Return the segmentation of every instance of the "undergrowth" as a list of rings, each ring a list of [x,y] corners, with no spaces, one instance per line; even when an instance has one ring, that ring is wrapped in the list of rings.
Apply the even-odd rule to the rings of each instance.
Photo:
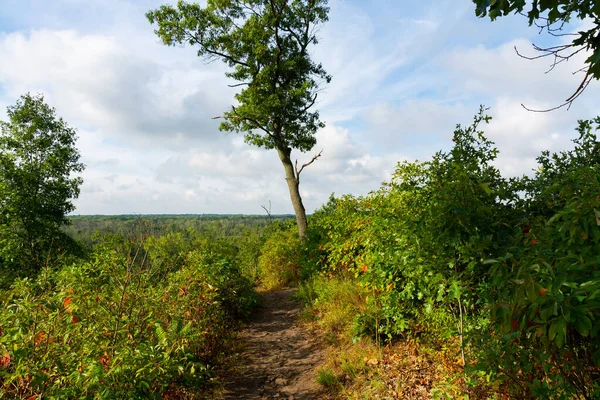
[[[239,319],[248,314],[255,301],[254,292],[248,280],[242,276],[232,257],[232,248],[226,243],[199,237],[189,240],[177,234],[159,238],[146,238],[132,242],[118,235],[106,237],[95,248],[90,259],[58,268],[47,267],[38,277],[17,280],[3,298],[0,316],[0,398],[23,399],[46,398],[94,398],[105,399],[168,398],[184,392],[189,399],[199,396],[198,389],[211,383],[215,363],[225,349],[224,345],[235,330]]]
[[[456,127],[451,151],[436,153],[430,161],[400,162],[390,182],[365,197],[334,197],[311,217],[309,234],[303,248],[300,296],[307,305],[305,317],[334,349],[322,377],[332,392],[347,398],[591,399],[600,397],[600,145],[596,135],[600,120],[580,121],[574,150],[553,154],[545,152],[537,159],[540,166],[534,177],[504,178],[494,164],[498,153],[479,127],[491,120],[481,110],[470,127]]]

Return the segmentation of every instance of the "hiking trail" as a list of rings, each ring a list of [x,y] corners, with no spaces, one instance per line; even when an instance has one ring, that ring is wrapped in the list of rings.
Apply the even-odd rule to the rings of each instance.
[[[240,333],[241,352],[235,356],[239,358],[225,380],[223,396],[225,400],[285,399],[294,400],[306,400],[323,398],[319,386],[316,382],[315,368],[324,361],[325,351],[306,329],[302,328],[297,319],[301,307],[292,297],[295,289],[286,289],[262,294],[258,308],[253,316]]]

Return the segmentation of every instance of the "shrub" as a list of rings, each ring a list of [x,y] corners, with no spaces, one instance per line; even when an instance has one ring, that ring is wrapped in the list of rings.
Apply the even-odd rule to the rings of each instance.
[[[594,398],[599,396],[600,269],[600,144],[595,133],[600,125],[600,119],[580,122],[574,150],[555,154],[544,152],[538,159],[540,169],[533,178],[504,179],[493,164],[498,152],[478,127],[490,120],[481,110],[470,127],[457,127],[454,133],[454,146],[449,152],[437,152],[429,162],[400,162],[390,182],[365,197],[346,196],[334,198],[311,218],[309,241],[319,276],[343,280],[351,277],[365,302],[354,310],[355,332],[378,339],[425,335],[457,341],[466,379],[473,384],[485,382],[503,393],[520,398]],[[316,281],[301,291],[315,306],[331,290]],[[319,323],[335,315],[323,313]]]
[[[112,236],[97,246],[90,261],[67,266],[58,271],[46,270],[35,280],[18,280],[3,303],[0,315],[0,397],[29,398],[36,395],[51,398],[138,398],[159,397],[174,385],[197,386],[210,378],[212,365],[235,324],[235,318],[246,314],[253,303],[253,293],[250,285],[226,256],[229,248],[219,246],[219,242],[186,254],[183,264],[175,254],[167,263],[177,261],[181,266],[172,268],[162,262],[150,263],[142,243],[133,246],[117,236]],[[160,246],[170,246],[174,236],[160,241],[151,241],[150,246],[157,256],[170,253]]]
[[[275,230],[269,233],[263,246],[259,260],[259,265],[261,280],[261,286],[265,289],[269,290],[283,287],[297,283],[300,275],[301,263],[301,243],[297,232],[289,228],[284,228],[279,230]]]
[[[499,260],[491,260],[490,281],[488,301],[491,305],[494,339],[491,348],[488,339],[483,342],[482,366],[501,380],[508,380],[512,391],[517,395],[550,398],[566,398],[570,396],[593,398],[600,396],[600,386],[598,382],[600,351],[600,222],[600,149],[591,121],[581,121],[578,129],[579,135],[574,150],[551,155],[547,152],[537,159],[541,166],[534,179],[528,181],[527,219],[516,236],[511,251]],[[595,121],[596,130],[600,119]]]

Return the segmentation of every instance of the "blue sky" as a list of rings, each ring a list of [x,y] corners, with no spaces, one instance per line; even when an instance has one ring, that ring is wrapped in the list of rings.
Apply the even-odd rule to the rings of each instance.
[[[199,61],[193,49],[161,46],[143,13],[162,4],[161,0],[1,0],[0,11],[0,119],[5,118],[4,110],[26,91],[42,92],[63,118],[80,133],[78,143],[86,169],[76,214],[158,213],[261,213],[261,206],[271,201],[274,214],[292,212],[281,166],[274,152],[247,146],[239,135],[219,133],[213,119],[231,104],[235,90],[228,88],[223,64]],[[399,160],[426,159],[439,149],[447,149],[456,123],[468,124],[482,103],[490,107],[493,120],[486,130],[501,151],[497,165],[507,176],[528,173],[535,167],[535,158],[542,149],[557,150],[569,147],[577,119],[599,115],[597,84],[592,85],[568,112],[564,109],[548,114],[533,114],[522,109],[520,103],[539,108],[554,106],[570,95],[582,78],[570,74],[581,66],[581,59],[575,59],[545,76],[549,60],[529,61],[518,58],[512,47],[531,53],[531,42],[544,45],[555,43],[528,26],[524,17],[514,16],[493,22],[476,18],[471,0],[422,1],[374,0],[331,0],[330,21],[320,29],[320,43],[311,53],[334,76],[331,84],[325,87],[317,105],[327,126],[319,132],[316,150],[324,149],[322,158],[304,171],[301,190],[309,213],[328,200],[330,192],[364,195],[388,178]],[[303,162],[313,153],[295,155]]]

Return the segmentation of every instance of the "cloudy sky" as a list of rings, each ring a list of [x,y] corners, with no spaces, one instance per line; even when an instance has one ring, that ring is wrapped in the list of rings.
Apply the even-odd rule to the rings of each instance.
[[[272,204],[272,213],[293,213],[278,154],[246,145],[240,136],[219,132],[214,118],[231,105],[235,89],[227,88],[224,65],[198,59],[193,48],[161,46],[144,14],[167,0],[0,0],[0,119],[5,119],[5,111],[23,92],[39,92],[79,134],[78,146],[87,170],[75,214],[224,213],[261,214],[261,205]],[[303,172],[301,190],[308,213],[323,205],[331,193],[361,195],[378,188],[400,160],[428,159],[436,150],[447,149],[456,123],[468,124],[481,104],[491,107],[492,123],[485,129],[500,150],[499,167],[507,176],[531,172],[540,151],[569,148],[577,119],[599,116],[598,85],[593,83],[571,109],[542,114],[527,112],[519,104],[541,109],[557,105],[574,91],[582,77],[571,73],[581,67],[581,59],[575,59],[545,75],[550,60],[528,61],[518,58],[513,47],[532,55],[531,44],[552,44],[520,15],[492,22],[476,18],[471,0],[331,0],[330,21],[319,31],[320,42],[312,54],[334,78],[325,88],[317,105],[327,126],[319,132],[316,152],[323,149],[323,157]],[[313,153],[295,153],[300,162],[310,159]]]

